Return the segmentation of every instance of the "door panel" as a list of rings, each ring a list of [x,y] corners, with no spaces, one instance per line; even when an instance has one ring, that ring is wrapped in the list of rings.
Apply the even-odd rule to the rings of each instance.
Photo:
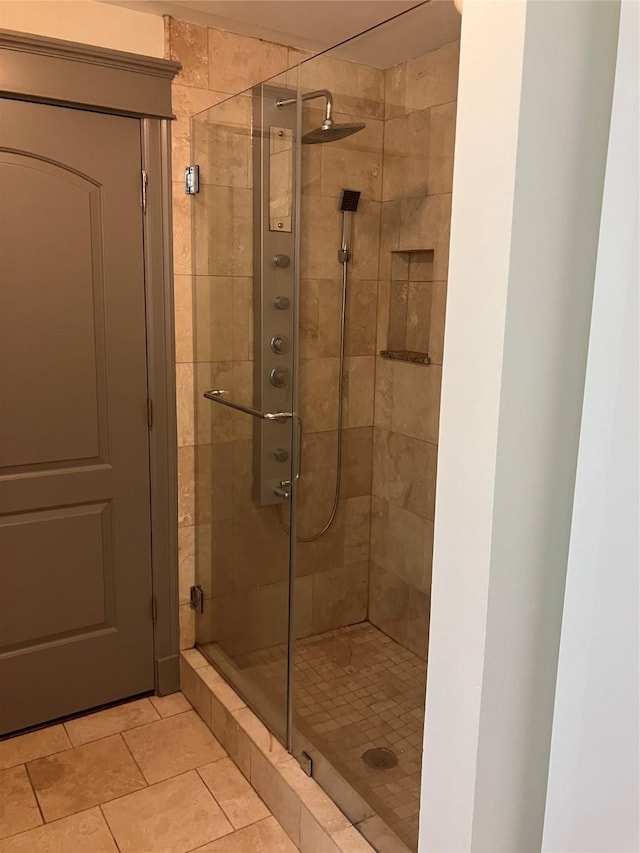
[[[4,467],[99,458],[99,423],[106,425],[104,358],[104,285],[102,273],[102,188],[68,169],[31,156],[5,154],[3,161],[2,195],[7,199],[18,199],[30,218],[27,224],[20,215],[16,217],[9,205],[3,218],[3,274],[9,282],[21,282],[21,286],[3,288],[3,313],[21,333],[6,337],[2,352],[9,365],[23,365],[23,369],[7,371],[3,384],[3,417],[0,465]],[[74,231],[62,236],[48,224],[55,220],[76,225]],[[25,394],[24,377],[34,380],[33,394]],[[30,240],[37,235],[37,252],[28,251]],[[102,404],[103,417],[99,416],[98,398]],[[59,310],[64,306],[74,306],[72,311]],[[40,359],[44,349],[48,360]],[[55,271],[55,281],[48,278]],[[48,268],[43,270],[43,258]]]
[[[154,684],[151,606],[151,569],[144,278],[140,185],[141,157],[139,120],[10,100],[0,101],[0,495],[0,734],[152,689]]]

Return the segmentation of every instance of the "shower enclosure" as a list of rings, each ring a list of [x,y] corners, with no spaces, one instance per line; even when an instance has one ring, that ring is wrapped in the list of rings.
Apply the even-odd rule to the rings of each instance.
[[[429,3],[194,117],[191,156],[200,169],[200,189],[193,199],[196,461],[196,640],[199,648],[379,851],[416,850],[425,693],[436,467],[457,80],[459,19],[451,3],[450,13],[433,15]]]

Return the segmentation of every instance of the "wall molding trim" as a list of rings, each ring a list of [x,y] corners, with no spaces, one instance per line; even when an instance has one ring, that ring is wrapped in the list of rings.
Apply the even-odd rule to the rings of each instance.
[[[169,84],[181,67],[178,62],[94,46],[0,29],[0,96],[8,96],[43,102],[89,107],[94,110],[144,117],[173,118]]]

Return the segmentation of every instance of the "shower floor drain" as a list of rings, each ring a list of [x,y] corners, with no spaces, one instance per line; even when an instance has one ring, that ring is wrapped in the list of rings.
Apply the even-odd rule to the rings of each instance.
[[[370,749],[364,752],[361,757],[364,763],[371,768],[380,770],[389,769],[397,765],[398,759],[394,752],[388,748],[380,747]]]

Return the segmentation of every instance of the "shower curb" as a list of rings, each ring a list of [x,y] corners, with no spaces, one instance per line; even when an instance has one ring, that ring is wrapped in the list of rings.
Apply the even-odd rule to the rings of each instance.
[[[374,849],[313,779],[307,776],[299,765],[223,678],[195,648],[181,652],[180,665],[181,690],[199,715],[262,799],[301,853],[375,853]]]

